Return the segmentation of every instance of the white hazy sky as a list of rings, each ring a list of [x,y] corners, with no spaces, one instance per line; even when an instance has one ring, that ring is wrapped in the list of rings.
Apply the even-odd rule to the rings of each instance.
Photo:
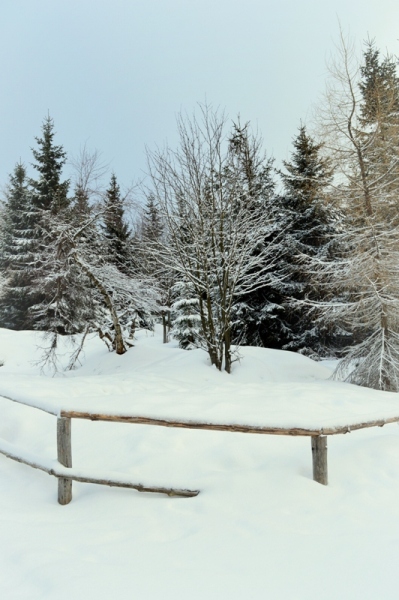
[[[276,157],[278,163],[288,157],[299,123],[310,118],[312,106],[323,89],[326,76],[326,60],[333,50],[338,34],[338,22],[360,42],[370,34],[383,51],[399,54],[399,0],[143,0],[0,0],[0,80],[2,91],[0,98],[0,184],[4,184],[19,158],[28,165],[32,160],[30,149],[48,111],[55,121],[57,139],[72,156],[85,142],[89,149],[98,149],[123,186],[141,178],[146,165],[144,148],[176,142],[176,114],[182,110],[192,114],[197,102],[206,100],[213,105],[223,107],[232,119],[240,112],[242,121],[250,120],[262,133],[267,153]]]

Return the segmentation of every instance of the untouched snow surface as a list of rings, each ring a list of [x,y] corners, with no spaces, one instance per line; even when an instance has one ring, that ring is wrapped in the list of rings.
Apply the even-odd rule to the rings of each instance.
[[[43,473],[0,456],[0,599],[8,600],[159,599],[300,600],[316,595],[323,600],[389,600],[398,598],[397,565],[399,555],[399,429],[397,424],[329,438],[329,487],[312,482],[310,439],[185,430],[74,420],[72,427],[73,466],[95,475],[111,472],[136,483],[201,489],[197,498],[180,499],[74,482],[72,504],[62,507],[57,504],[57,480]],[[139,334],[135,347],[122,357],[114,356],[96,339],[89,340],[81,366],[70,373],[53,376],[41,374],[37,362],[43,342],[37,333],[0,331],[0,393],[57,411],[62,408],[177,417],[184,419],[255,424],[311,426],[330,425],[399,414],[399,397],[328,380],[329,368],[292,353],[245,347],[231,377],[210,367],[203,351],[180,351],[173,342],[163,346],[160,335]],[[56,421],[54,416],[0,398],[0,444],[11,444],[50,463],[56,458]],[[68,363],[67,349],[61,348],[61,362]]]

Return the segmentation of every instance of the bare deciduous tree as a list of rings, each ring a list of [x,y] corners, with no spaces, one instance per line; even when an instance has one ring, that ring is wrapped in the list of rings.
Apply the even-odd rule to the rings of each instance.
[[[263,286],[268,277],[267,273],[273,262],[273,247],[264,243],[269,224],[265,209],[256,194],[243,194],[242,181],[242,172],[229,149],[225,116],[207,106],[200,106],[200,117],[187,118],[180,116],[178,120],[179,145],[176,150],[168,149],[149,153],[149,163],[152,185],[151,191],[161,211],[167,230],[167,243],[158,243],[156,247],[157,260],[175,271],[176,275],[192,289],[198,301],[201,329],[201,345],[208,353],[212,364],[230,373],[232,361],[231,332],[231,316],[234,297]]]
[[[350,349],[338,368],[337,374],[346,374],[348,381],[377,389],[399,391],[399,217],[396,199],[391,190],[398,189],[399,159],[397,138],[398,130],[398,82],[391,68],[393,86],[384,86],[383,79],[373,78],[373,88],[368,87],[368,96],[364,92],[366,66],[359,67],[353,48],[341,33],[338,57],[331,65],[330,71],[332,75],[321,114],[321,121],[324,140],[334,160],[339,174],[335,194],[347,216],[345,230],[341,235],[347,249],[346,256],[336,264],[314,260],[313,270],[323,277],[327,285],[338,287],[346,294],[348,301],[332,303],[325,307],[324,316],[342,323],[353,331],[359,342]]]
[[[153,313],[159,310],[159,293],[153,278],[142,276],[128,276],[106,261],[106,256],[102,255],[94,239],[89,244],[84,235],[85,228],[90,230],[94,222],[100,217],[102,213],[94,213],[78,225],[72,223],[61,216],[52,219],[52,228],[41,267],[46,274],[45,284],[48,289],[47,300],[36,307],[36,312],[51,342],[44,356],[43,363],[50,363],[56,366],[57,337],[59,333],[72,333],[84,330],[97,331],[110,348],[120,355],[125,353],[129,345],[127,339],[134,327],[136,318],[142,312]],[[36,275],[40,278],[40,272]]]

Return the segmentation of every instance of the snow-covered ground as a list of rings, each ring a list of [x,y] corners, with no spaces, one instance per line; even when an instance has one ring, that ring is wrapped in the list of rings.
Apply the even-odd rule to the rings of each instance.
[[[244,599],[301,600],[315,595],[323,600],[390,600],[398,597],[397,564],[399,553],[399,429],[397,424],[329,437],[329,487],[312,482],[310,439],[174,429],[146,426],[73,420],[73,465],[94,474],[113,472],[138,483],[200,489],[197,498],[173,498],[87,484],[73,483],[73,502],[65,507],[57,505],[57,481],[48,475],[0,456],[0,598],[6,600],[157,599]],[[160,336],[140,333],[134,348],[121,358],[109,353],[97,338],[90,339],[80,368],[51,378],[36,365],[42,341],[37,333],[0,331],[0,393],[55,410],[68,408],[236,423],[305,426],[336,425],[399,414],[399,397],[328,380],[330,368],[295,354],[245,347],[231,377],[210,367],[203,351],[181,352],[174,343],[162,345]],[[51,462],[56,456],[55,417],[33,408],[0,399],[0,443],[9,443]]]

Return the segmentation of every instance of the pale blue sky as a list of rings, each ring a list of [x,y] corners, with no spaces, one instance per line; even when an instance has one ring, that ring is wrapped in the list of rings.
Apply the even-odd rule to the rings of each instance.
[[[250,120],[262,133],[268,155],[273,154],[278,162],[287,157],[299,123],[310,118],[312,106],[323,89],[326,76],[325,63],[338,36],[338,21],[361,42],[369,34],[383,50],[399,55],[399,2],[395,0],[338,0],[327,2],[320,0],[200,0],[1,0],[0,39],[0,79],[2,91],[0,98],[0,184],[4,184],[19,157],[27,164],[32,160],[30,149],[48,111],[54,119],[59,143],[71,154],[76,154],[84,143],[91,149],[98,149],[123,186],[141,178],[145,165],[145,147],[175,142],[175,118],[180,109],[192,113],[197,102],[205,101],[224,108],[232,119],[240,112],[242,121]]]

